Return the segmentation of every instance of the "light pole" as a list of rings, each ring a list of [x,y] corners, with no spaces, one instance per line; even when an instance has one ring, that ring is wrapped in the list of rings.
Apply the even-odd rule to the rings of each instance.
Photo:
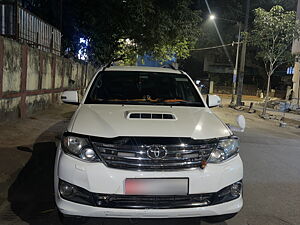
[[[238,22],[239,31],[238,36],[238,40],[236,56],[236,60],[233,76],[233,83],[232,92],[232,96],[231,100],[230,105],[233,106],[235,105],[236,91],[237,72],[238,72],[239,55],[240,46],[241,32],[241,22]]]
[[[241,54],[241,60],[239,73],[237,89],[237,95],[236,106],[241,106],[242,104],[243,85],[244,81],[245,68],[246,60],[246,55],[247,43],[245,40],[243,43]],[[250,1],[252,0],[247,0],[246,7],[246,12],[244,26],[244,32],[248,32],[248,26],[250,7]]]
[[[235,67],[233,71],[232,95],[231,99],[230,106],[234,106],[235,105],[236,91],[237,76],[239,60],[240,45],[241,35],[241,22],[236,21],[217,17],[215,15],[211,14],[209,17],[210,20],[214,20],[217,19],[226,21],[233,22],[238,24],[239,31],[238,32],[238,38],[236,54],[236,58]]]

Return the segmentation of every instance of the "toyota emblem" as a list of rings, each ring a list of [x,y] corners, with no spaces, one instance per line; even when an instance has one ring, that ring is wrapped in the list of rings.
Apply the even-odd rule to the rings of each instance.
[[[166,157],[167,155],[167,150],[165,146],[159,145],[151,145],[153,146],[148,146],[147,149],[147,156],[152,159],[162,159]]]

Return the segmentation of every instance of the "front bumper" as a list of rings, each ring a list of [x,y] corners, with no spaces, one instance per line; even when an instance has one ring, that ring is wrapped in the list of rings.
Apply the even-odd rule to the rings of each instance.
[[[241,210],[243,203],[242,197],[232,201],[226,203],[205,207],[188,208],[172,209],[124,209],[108,208],[94,207],[75,203],[65,200],[58,196],[56,196],[56,203],[59,210],[64,214],[68,215],[72,215],[88,217],[100,217],[123,218],[173,218],[196,217],[201,217],[221,215],[235,213]]]
[[[60,179],[85,189],[94,193],[102,193],[114,195],[125,195],[124,182],[126,178],[174,178],[189,177],[189,195],[205,193],[212,193],[217,192],[226,187],[238,181],[242,180],[243,176],[243,166],[240,157],[238,156],[221,164],[208,164],[204,170],[200,169],[176,171],[162,171],[156,172],[134,171],[122,170],[109,168],[101,163],[87,163],[73,158],[63,153],[59,146],[56,158],[55,173],[55,196],[57,207],[63,214],[93,217],[148,218],[165,218],[188,217],[197,217],[212,216],[236,213],[242,208],[243,202],[242,197],[228,202],[214,205],[188,208],[158,209],[141,209],[111,208],[97,207],[71,202],[62,198],[58,191],[58,184]]]

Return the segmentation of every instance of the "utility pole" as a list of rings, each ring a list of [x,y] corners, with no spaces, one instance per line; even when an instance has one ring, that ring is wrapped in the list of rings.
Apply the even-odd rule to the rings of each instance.
[[[292,109],[293,107],[295,109],[300,108],[300,56],[299,58],[300,52],[300,41],[298,40],[293,41],[292,54],[296,56],[295,59],[294,72],[292,80],[293,84],[292,91],[293,89],[292,104]],[[300,0],[298,0],[297,12],[297,16],[296,18],[299,22],[300,20]]]
[[[243,41],[241,56],[241,61],[239,74],[238,78],[237,97],[236,105],[239,106],[243,105],[242,104],[242,100],[243,84],[245,68],[246,53],[247,43],[246,41]],[[244,28],[244,32],[247,32],[248,30],[249,13],[250,9],[250,0],[247,0],[246,11],[245,21]]]
[[[59,17],[61,18],[59,18],[60,22],[59,20],[60,26],[60,31],[63,32],[63,18],[62,20],[63,16],[63,0],[60,0],[59,5],[60,3],[59,9],[60,7],[60,13]]]
[[[230,104],[230,107],[234,107],[235,106],[236,94],[236,84],[238,71],[239,55],[240,49],[241,31],[241,22],[238,22],[233,20],[217,17],[214,14],[210,14],[210,20],[214,21],[214,24],[216,28],[217,28],[215,21],[216,19],[225,20],[223,21],[233,22],[238,24],[238,40],[237,45],[236,56],[235,67],[233,71],[233,75],[232,92],[232,96]],[[217,29],[216,29],[219,35],[223,47],[225,47],[221,37]],[[234,46],[234,41],[232,45]],[[229,59],[231,58],[229,57],[228,57]],[[209,8],[208,4],[207,5]],[[211,11],[209,12],[211,13]],[[225,52],[227,52],[226,50]]]
[[[230,106],[234,106],[234,104],[236,96],[236,85],[237,77],[238,67],[239,57],[240,47],[241,31],[241,22],[238,22],[238,29],[239,27],[238,38],[237,49],[236,56],[235,69],[234,67],[233,77],[232,92],[232,96],[230,104]]]

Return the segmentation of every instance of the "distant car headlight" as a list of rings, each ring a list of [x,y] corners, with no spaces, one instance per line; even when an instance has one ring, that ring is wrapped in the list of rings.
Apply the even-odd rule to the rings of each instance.
[[[99,162],[100,160],[87,138],[69,135],[68,134],[64,134],[62,138],[62,143],[61,141],[62,148],[65,153],[70,154],[85,161],[92,162]]]
[[[224,139],[220,139],[217,148],[212,151],[210,156],[207,162],[210,163],[220,163],[224,161],[237,155],[239,151],[239,138],[234,136],[229,138]]]

